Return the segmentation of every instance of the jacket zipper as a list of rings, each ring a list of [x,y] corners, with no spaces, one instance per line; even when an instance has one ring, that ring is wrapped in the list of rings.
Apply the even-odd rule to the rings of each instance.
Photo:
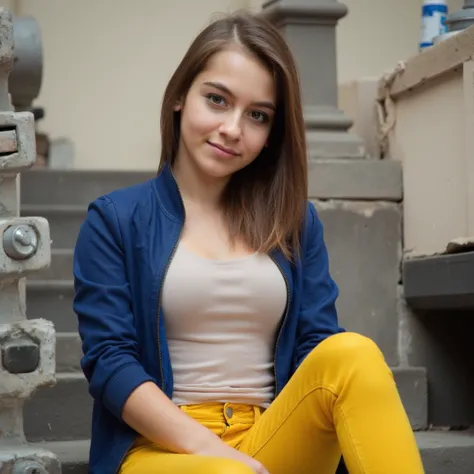
[[[160,313],[162,297],[162,293],[165,280],[172,261],[173,259],[180,241],[184,225],[186,218],[186,213],[184,203],[175,178],[173,174],[172,170],[170,170],[172,176],[175,181],[177,188],[184,215],[183,221],[175,243],[174,245],[166,267],[163,276],[161,280],[159,294],[157,309],[157,332],[158,352],[160,365],[161,383],[161,390],[165,393],[165,385],[163,369],[162,356],[162,352],[160,346]]]
[[[163,368],[162,358],[160,346],[160,329],[159,325],[160,321],[160,309],[161,305],[162,291],[165,279],[175,253],[179,243],[182,231],[182,228],[181,228],[171,254],[163,275],[162,281],[160,286],[158,303],[157,310],[157,321],[158,327],[157,331],[158,347],[158,353],[160,365],[161,381],[161,390],[165,393],[164,381]],[[115,474],[118,474],[124,460],[135,442],[135,439],[128,447],[119,464],[117,470],[116,468]]]
[[[176,252],[181,236],[184,223],[183,223],[173,248],[164,273],[160,286],[157,310],[157,328],[158,350],[160,364],[161,384],[161,390],[165,392],[162,358],[160,346],[160,311],[163,286],[173,258]],[[276,368],[276,355],[280,338],[289,313],[290,303],[291,298],[288,281],[286,276],[280,265],[273,256],[269,255],[279,270],[285,282],[287,297],[287,303],[282,322],[280,326],[274,349],[274,369],[275,389],[275,393],[277,392],[278,384],[278,380]],[[126,451],[119,464],[115,474],[117,474],[125,458],[135,441],[133,441]],[[184,210],[184,203],[180,194],[181,202]]]
[[[157,308],[157,331],[158,353],[159,361],[160,365],[161,383],[161,389],[165,394],[165,384],[163,371],[162,354],[160,346],[160,312],[162,296],[162,292],[165,280],[172,261],[178,247],[184,225],[184,222],[183,222],[174,245],[164,272],[160,285],[158,301]],[[117,470],[116,468],[115,474],[118,474],[121,466],[124,460],[135,442],[135,439],[128,447],[119,464]],[[184,213],[185,213],[184,203],[178,189],[180,199]]]
[[[172,261],[176,252],[181,236],[182,230],[182,226],[176,241],[174,245],[166,267],[161,281],[157,309],[157,328],[158,350],[159,360],[160,364],[161,384],[161,390],[165,393],[165,385],[163,369],[162,357],[162,353],[160,345],[160,312],[162,296],[162,292],[165,280]]]
[[[277,267],[282,275],[284,279],[287,293],[287,302],[285,311],[282,322],[279,329],[278,334],[275,345],[274,352],[274,363],[273,370],[274,368],[275,390],[275,396],[277,395],[278,387],[278,379],[276,365],[276,356],[281,335],[289,313],[291,298],[288,281],[286,276],[280,265],[273,256],[270,255],[270,257]]]

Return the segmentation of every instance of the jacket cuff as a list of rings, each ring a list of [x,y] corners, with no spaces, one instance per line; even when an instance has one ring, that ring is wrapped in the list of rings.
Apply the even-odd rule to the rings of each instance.
[[[121,420],[123,407],[128,398],[135,389],[144,383],[149,381],[154,382],[154,379],[147,374],[139,362],[127,365],[116,372],[114,374],[108,381],[103,392],[102,400],[105,407],[115,416]]]

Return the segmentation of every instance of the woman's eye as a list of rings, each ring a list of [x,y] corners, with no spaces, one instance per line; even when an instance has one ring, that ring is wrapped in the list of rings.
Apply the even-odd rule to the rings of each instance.
[[[209,94],[208,93],[207,98],[212,104],[222,106],[220,105],[225,105],[225,100],[222,96],[215,94]]]
[[[250,114],[251,118],[256,121],[263,123],[264,123],[268,122],[269,118],[267,114],[262,112],[256,111],[252,111]]]

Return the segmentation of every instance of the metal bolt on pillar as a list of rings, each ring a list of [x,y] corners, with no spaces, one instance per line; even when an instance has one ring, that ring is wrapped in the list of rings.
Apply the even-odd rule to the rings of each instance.
[[[27,27],[23,26],[20,52],[14,50],[14,23],[11,13],[0,7],[0,474],[59,474],[61,470],[59,461],[52,453],[27,443],[23,430],[23,404],[40,387],[55,385],[55,332],[51,322],[44,320],[26,320],[25,277],[30,273],[47,267],[51,260],[49,226],[45,219],[38,217],[19,218],[19,195],[20,173],[33,165],[36,157],[34,119],[31,112],[13,112],[9,92],[9,79],[12,97],[16,96],[24,111],[39,92],[39,87],[31,77],[27,78],[28,65],[33,63],[33,69],[37,71],[38,59],[37,27],[31,19],[26,22],[32,30],[32,44],[29,51]],[[16,81],[13,86],[10,74],[17,63],[22,65],[22,70],[15,75],[24,82],[26,93]]]

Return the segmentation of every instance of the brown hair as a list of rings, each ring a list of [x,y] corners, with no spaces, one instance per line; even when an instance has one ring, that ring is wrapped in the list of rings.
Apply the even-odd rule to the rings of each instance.
[[[299,80],[294,59],[288,46],[276,28],[261,17],[245,13],[238,13],[216,20],[201,32],[191,45],[169,82],[164,95],[161,114],[161,129],[162,147],[159,173],[167,162],[172,165],[178,150],[180,131],[180,113],[174,111],[175,104],[186,95],[196,77],[205,67],[211,56],[232,44],[240,45],[253,54],[269,69],[275,79],[277,94],[277,107],[267,146],[252,163],[233,174],[223,194],[222,204],[227,220],[231,239],[242,238],[254,251],[267,252],[280,248],[289,259],[299,253],[300,236],[306,209],[307,189],[307,157],[304,124],[301,101]]]

